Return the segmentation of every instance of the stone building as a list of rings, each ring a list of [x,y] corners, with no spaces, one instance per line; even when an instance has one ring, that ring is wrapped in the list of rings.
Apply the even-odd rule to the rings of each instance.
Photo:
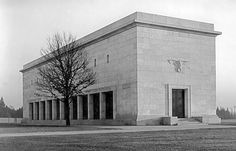
[[[90,62],[89,66],[96,72],[97,83],[89,87],[83,92],[87,95],[75,96],[71,105],[71,124],[82,124],[145,125],[171,124],[180,118],[187,118],[196,119],[202,122],[209,123],[217,123],[221,121],[216,115],[216,77],[215,54],[215,37],[221,34],[221,32],[214,31],[214,24],[143,13],[136,12],[82,38],[77,40],[79,44],[87,46],[85,48],[89,55]],[[62,102],[54,99],[41,98],[34,96],[35,88],[35,82],[37,79],[37,68],[45,63],[41,57],[23,66],[22,72],[23,74],[23,115],[25,123],[34,124],[61,124],[65,123],[64,116],[64,106]]]

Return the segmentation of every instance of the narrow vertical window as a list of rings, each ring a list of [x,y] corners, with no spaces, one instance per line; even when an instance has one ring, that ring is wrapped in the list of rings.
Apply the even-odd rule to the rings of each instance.
[[[94,67],[96,67],[96,59],[94,59]]]
[[[109,63],[109,55],[107,55],[107,63]]]

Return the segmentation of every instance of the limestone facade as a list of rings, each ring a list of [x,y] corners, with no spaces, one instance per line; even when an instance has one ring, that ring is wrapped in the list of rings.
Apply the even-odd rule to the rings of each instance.
[[[89,55],[90,62],[89,66],[96,72],[96,83],[85,90],[85,96],[75,96],[71,108],[71,114],[72,124],[107,124],[154,125],[162,123],[162,117],[170,117],[177,116],[172,114],[174,101],[173,90],[183,90],[182,102],[184,118],[198,117],[211,118],[211,123],[219,121],[215,114],[216,104],[216,84],[215,51],[215,37],[221,33],[214,30],[214,25],[212,24],[144,13],[136,12],[101,29],[93,33],[78,40],[81,45],[86,45],[85,49]],[[37,68],[45,63],[42,57],[25,65],[21,71],[23,74],[23,114],[25,122],[36,124],[60,124],[64,122],[64,112],[63,103],[59,100],[44,98],[39,98],[34,95],[35,89],[35,82],[37,79]],[[109,105],[107,97],[113,103]],[[113,116],[108,117],[108,113]]]

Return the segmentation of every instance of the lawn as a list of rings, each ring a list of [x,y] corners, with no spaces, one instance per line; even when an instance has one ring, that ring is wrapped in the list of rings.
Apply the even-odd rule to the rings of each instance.
[[[85,131],[90,130],[88,131],[97,130],[101,130],[116,129],[114,128],[102,128],[99,126],[94,126],[82,125],[66,127],[67,126],[27,126],[16,124],[0,124],[0,136],[1,134],[12,133],[22,133],[39,132],[47,132],[64,131]],[[0,150],[1,151],[1,148]]]
[[[235,125],[236,127],[236,119],[222,119],[221,122],[222,125]]]
[[[110,134],[97,134],[77,135],[55,136],[40,136],[18,137],[10,137],[0,138],[0,150],[7,151],[20,151],[24,150],[31,151],[57,150],[62,151],[74,150],[85,151],[104,151],[108,150],[117,151],[123,150],[138,151],[149,150],[153,151],[160,150],[177,150],[181,151],[186,150],[198,150],[200,151],[205,150],[209,151],[210,150],[220,150],[224,151],[231,150],[236,150],[236,128],[228,128],[226,129],[205,129],[187,130],[169,131],[147,132],[120,133]]]

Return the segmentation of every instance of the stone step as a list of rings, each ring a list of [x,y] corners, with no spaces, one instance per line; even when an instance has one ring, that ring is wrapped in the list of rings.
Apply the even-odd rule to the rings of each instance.
[[[204,124],[192,118],[178,118],[178,123],[177,121],[178,125],[204,125]]]
[[[178,121],[183,121],[196,122],[197,120],[193,118],[178,118]]]

